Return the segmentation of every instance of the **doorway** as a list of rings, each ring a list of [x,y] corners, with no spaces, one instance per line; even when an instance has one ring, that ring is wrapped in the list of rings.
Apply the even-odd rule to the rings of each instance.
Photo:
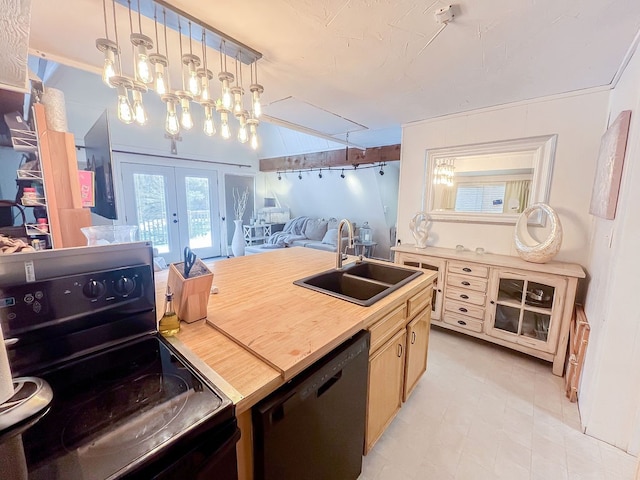
[[[121,167],[124,195],[124,205],[126,224],[138,225],[139,239],[152,242],[157,251],[168,263],[181,261],[184,247],[190,247],[197,256],[201,258],[220,256],[221,252],[217,172],[212,170],[196,169],[122,162]]]

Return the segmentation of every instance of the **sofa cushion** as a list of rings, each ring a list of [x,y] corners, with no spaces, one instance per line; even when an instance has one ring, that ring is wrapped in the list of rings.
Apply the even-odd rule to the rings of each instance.
[[[321,241],[322,244],[326,244],[336,246],[337,244],[337,237],[338,233],[337,228],[332,228],[334,229],[329,229],[324,236]]]
[[[309,219],[306,225],[304,230],[304,234],[308,239],[316,241],[321,241],[327,231],[327,221],[323,220]]]
[[[309,242],[304,246],[307,248],[326,251],[331,252],[335,252],[337,247],[335,245],[322,243],[318,241],[311,241],[313,242]]]

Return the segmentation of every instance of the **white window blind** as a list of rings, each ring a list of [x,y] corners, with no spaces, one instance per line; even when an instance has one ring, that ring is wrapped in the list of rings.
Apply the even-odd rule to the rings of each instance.
[[[456,194],[455,211],[460,212],[493,213],[503,213],[504,199],[506,185],[505,181],[487,184],[458,184]]]

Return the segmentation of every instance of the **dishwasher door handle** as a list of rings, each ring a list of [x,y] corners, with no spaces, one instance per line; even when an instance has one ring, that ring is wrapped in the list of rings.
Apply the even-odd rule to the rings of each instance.
[[[326,382],[321,386],[318,388],[317,393],[317,398],[321,397],[321,396],[334,386],[342,377],[342,370],[332,377]]]

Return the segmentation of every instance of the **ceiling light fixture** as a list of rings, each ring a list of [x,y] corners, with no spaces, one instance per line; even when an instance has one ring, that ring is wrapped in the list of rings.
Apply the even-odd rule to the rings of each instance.
[[[282,180],[280,172],[278,172],[278,180]]]
[[[109,82],[110,78],[118,74],[121,70],[118,63],[119,59],[119,50],[117,42],[117,28],[115,22],[115,4],[113,4],[114,12],[114,27],[116,40],[115,42],[109,39],[106,5],[106,0],[103,0],[103,10],[105,33],[105,38],[100,38],[96,40],[96,48],[104,54],[104,58],[102,78],[103,82],[109,87],[114,88]]]
[[[384,174],[384,169],[383,171],[384,163],[383,163],[379,165],[381,166],[380,167],[379,173],[382,177]]]
[[[259,141],[257,130],[261,113],[260,96],[265,89],[257,83],[257,61],[262,57],[260,53],[182,11],[173,7],[163,0],[137,0],[132,7],[132,0],[111,0],[113,13],[113,31],[107,13],[107,0],[103,0],[104,38],[96,39],[96,47],[104,54],[102,76],[106,84],[117,89],[118,103],[118,117],[122,122],[146,124],[150,119],[143,103],[144,94],[153,89],[166,105],[165,129],[170,136],[177,136],[181,129],[188,130],[194,126],[194,101],[203,108],[203,131],[208,137],[216,134],[216,114],[220,115],[220,135],[226,139],[231,137],[230,113],[233,113],[239,124],[237,138],[240,143],[249,143],[254,150],[258,149]],[[129,38],[133,47],[133,79],[124,75],[121,64],[121,54],[118,39],[116,3],[127,10],[129,17]],[[221,87],[219,97],[212,92],[210,82],[214,75],[208,67],[207,48],[220,51],[220,72],[218,76]],[[251,75],[250,96],[251,108],[245,109],[242,63],[250,66]],[[169,40],[168,27],[177,32],[180,49],[180,59],[169,61],[169,42],[175,44],[175,37]],[[153,22],[154,40],[143,33],[143,15]],[[174,79],[180,74],[181,88],[172,91],[170,84],[171,65],[179,72],[174,72]],[[227,56],[235,58],[236,72],[235,76],[227,70]],[[160,39],[158,15],[162,8],[162,24],[164,37]],[[193,41],[202,45],[202,56],[193,52]],[[188,35],[189,49],[183,48],[183,34]],[[138,28],[134,32],[133,13],[138,15]],[[183,32],[182,25],[186,22],[189,28]],[[160,48],[162,40],[165,48]],[[178,116],[178,103],[181,108]],[[115,33],[113,41],[111,32]]]
[[[433,173],[433,181],[434,185],[444,185],[449,187],[453,186],[453,182],[455,166],[455,158],[447,158],[445,159],[440,159],[436,160],[436,161]]]
[[[299,171],[299,175],[298,176],[299,180],[302,180],[302,176],[301,171]]]
[[[133,27],[131,9],[131,0],[128,0],[130,27],[131,29],[130,40],[134,47],[134,63],[135,79],[143,83],[148,84],[153,83],[153,76],[151,64],[148,57],[147,50],[153,49],[153,42],[151,38],[142,33],[140,9],[140,1],[138,0],[138,11],[139,33],[133,33]]]
[[[340,177],[343,179],[345,178],[344,169],[342,169]]]
[[[322,173],[322,169],[319,170],[318,178],[322,179],[323,177]]]
[[[159,44],[157,18],[156,10],[154,7],[154,18],[156,42],[156,53],[150,54],[149,56],[149,60],[154,67],[155,73],[155,90],[157,94],[162,96],[170,91],[169,82],[169,77],[166,72],[168,68],[168,47],[166,25],[166,11],[163,7],[164,44],[165,42],[165,54],[160,54],[159,49]]]

